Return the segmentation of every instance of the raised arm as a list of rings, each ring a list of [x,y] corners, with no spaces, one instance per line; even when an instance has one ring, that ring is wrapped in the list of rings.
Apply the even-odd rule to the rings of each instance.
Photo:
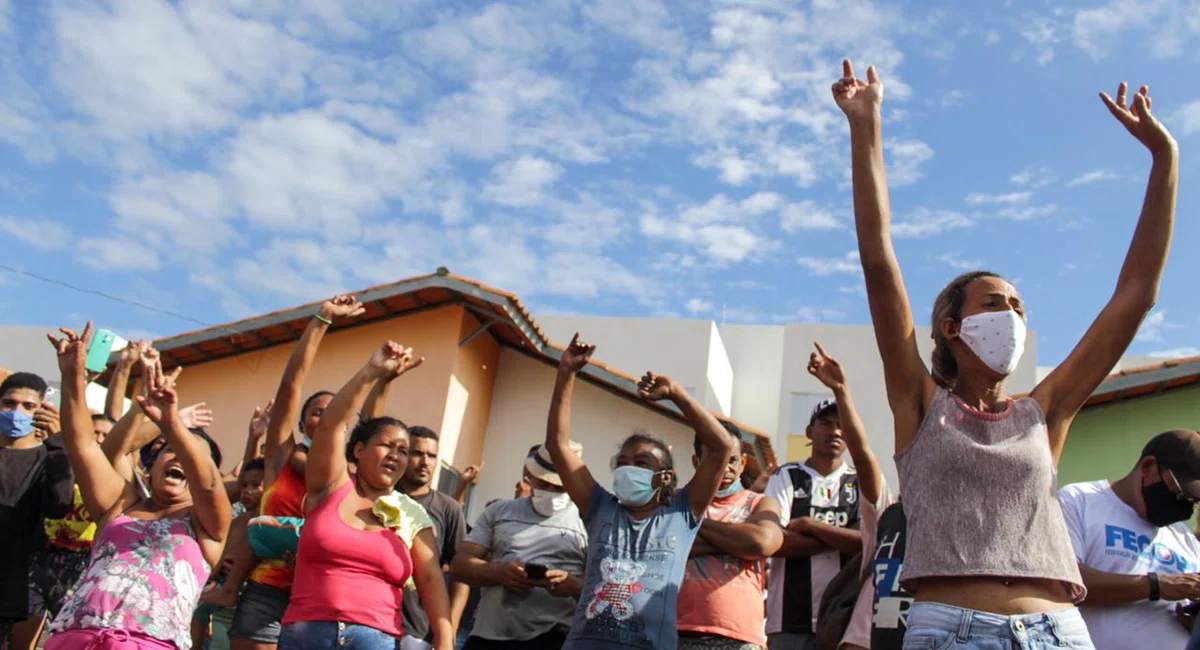
[[[160,363],[155,363],[144,380],[146,384],[145,394],[137,397],[138,404],[146,415],[162,430],[184,473],[192,500],[191,521],[209,539],[217,543],[209,560],[214,563],[218,560],[231,523],[231,507],[220,472],[213,459],[208,444],[200,437],[191,433],[180,419],[177,394],[174,385],[174,376],[165,375]]]
[[[98,521],[112,508],[125,498],[133,496],[133,489],[116,471],[105,456],[93,431],[91,416],[86,404],[86,362],[87,350],[93,336],[93,325],[89,320],[81,336],[72,330],[64,328],[60,330],[64,336],[60,339],[52,335],[47,336],[55,348],[62,377],[61,419],[63,442],[85,505],[94,521]]]
[[[273,402],[268,402],[265,408],[261,407],[256,407],[248,426],[248,435],[240,466],[244,467],[249,462],[261,456],[263,442],[270,419],[270,414],[273,408]]]
[[[896,450],[903,449],[915,435],[924,406],[932,396],[935,385],[920,356],[911,307],[891,239],[890,224],[891,218],[883,151],[881,105],[883,97],[883,85],[873,67],[868,68],[866,81],[854,78],[850,61],[844,61],[844,77],[833,85],[834,98],[847,117],[850,125],[853,196],[856,231],[868,300],[877,343],[883,362],[887,394],[896,423]]]
[[[407,372],[420,366],[424,361],[424,357],[406,360],[405,364],[389,375],[380,379],[375,383],[362,408],[361,412],[363,419],[372,419],[386,415],[386,404],[391,383]]]
[[[128,385],[134,366],[138,363],[143,343],[139,341],[132,341],[122,350],[109,382],[105,404],[105,415],[117,422],[122,418],[125,408],[124,402],[128,389]]]
[[[1169,132],[1151,113],[1152,102],[1145,85],[1135,94],[1131,105],[1126,104],[1127,84],[1121,83],[1115,101],[1103,92],[1100,97],[1120,123],[1151,152],[1152,164],[1142,210],[1113,295],[1082,339],[1064,361],[1034,389],[1032,395],[1041,404],[1046,415],[1054,458],[1058,461],[1071,422],[1083,404],[1112,369],[1131,343],[1145,317],[1156,301],[1171,241],[1175,217],[1178,180],[1178,147]]]
[[[877,503],[883,486],[883,476],[877,458],[870,447],[863,423],[854,404],[845,372],[839,362],[828,354],[819,343],[814,343],[817,352],[811,353],[807,371],[832,390],[835,396],[842,433],[858,476],[860,494],[863,500],[873,504]]]
[[[312,445],[309,452],[305,478],[310,510],[349,479],[345,451],[348,429],[354,417],[359,411],[370,389],[378,379],[397,368],[406,356],[411,357],[412,351],[389,340],[375,351],[371,358],[338,392],[330,402],[322,416],[316,432],[312,436]]]
[[[478,464],[469,466],[461,472],[461,479],[454,497],[460,506],[464,505],[466,496],[470,489],[478,483],[480,473],[485,464],[482,462]]]
[[[739,441],[734,440],[715,417],[689,394],[683,387],[666,377],[647,372],[640,381],[638,387],[639,396],[648,401],[660,401],[668,398],[680,410],[691,425],[700,441],[710,453],[704,454],[689,485],[689,494],[693,512],[698,519],[702,519],[710,503],[718,490],[728,462],[731,456],[740,453]]]
[[[582,342],[577,332],[561,356],[551,401],[548,419],[545,445],[553,463],[568,493],[582,515],[586,515],[592,493],[595,488],[595,481],[583,460],[572,452],[569,445],[571,437],[570,408],[577,375],[587,364],[596,347]]]
[[[318,312],[309,323],[287,363],[274,400],[274,406],[264,439],[264,455],[265,459],[264,486],[272,485],[291,455],[295,441],[293,435],[293,423],[299,419],[304,385],[322,339],[336,317],[346,318],[360,315],[365,309],[353,296],[340,295],[322,304]]]

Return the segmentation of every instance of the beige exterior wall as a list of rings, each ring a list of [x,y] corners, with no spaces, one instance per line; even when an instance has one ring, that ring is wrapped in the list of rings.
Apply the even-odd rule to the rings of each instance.
[[[454,428],[451,437],[442,447],[442,458],[455,459],[455,446],[463,428],[475,430],[481,417],[477,405],[488,403],[489,395],[478,393],[487,382],[481,379],[482,374],[460,365],[458,342],[464,326],[465,311],[456,305],[371,324],[335,331],[324,338],[302,392],[305,397],[318,390],[337,391],[367,360],[379,344],[389,339],[413,348],[415,354],[426,359],[420,368],[393,383],[386,411],[410,424],[421,424],[435,428],[444,426],[449,386],[453,376],[466,388],[467,396],[457,396],[455,403],[465,413],[460,420],[468,425]],[[232,468],[238,461],[245,443],[246,425],[255,407],[265,405],[275,394],[285,365],[296,345],[289,344],[187,367],[178,381],[183,404],[205,402],[214,412],[215,421],[211,432],[222,447],[226,460],[224,469]],[[469,347],[473,359],[486,359],[489,336],[481,335]]]
[[[525,456],[531,446],[544,441],[546,420],[556,372],[555,367],[505,347],[500,352],[489,423],[484,444],[484,459],[487,465],[471,498],[469,516],[473,519],[491,498],[512,498],[514,484],[520,478]],[[694,475],[691,463],[693,431],[684,424],[629,400],[615,395],[585,381],[580,381],[575,390],[572,408],[572,437],[583,446],[583,457],[595,479],[611,489],[611,461],[620,442],[635,429],[642,428],[662,438],[672,447],[681,486]]]
[[[460,470],[479,462],[483,458],[484,439],[487,429],[500,353],[500,345],[489,333],[485,332],[475,337],[464,346],[458,348],[451,374],[448,379],[443,419],[439,433],[441,438],[440,453],[443,460]],[[477,331],[482,323],[472,314],[461,309],[462,314],[456,345]]]

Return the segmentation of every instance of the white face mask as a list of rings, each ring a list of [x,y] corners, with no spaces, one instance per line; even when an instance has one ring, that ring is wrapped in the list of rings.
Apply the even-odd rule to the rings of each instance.
[[[531,499],[531,504],[534,510],[540,515],[548,517],[567,508],[571,505],[570,495],[565,492],[560,493],[543,490],[534,490]]]
[[[977,357],[998,374],[1007,376],[1014,372],[1023,353],[1027,330],[1024,320],[1013,309],[999,312],[984,312],[967,317],[962,320],[959,337]]]

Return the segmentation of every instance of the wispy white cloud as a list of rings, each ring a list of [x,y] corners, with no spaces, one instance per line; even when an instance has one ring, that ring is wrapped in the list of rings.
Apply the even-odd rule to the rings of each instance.
[[[737,202],[722,194],[718,194],[704,204],[689,204],[682,206],[677,217],[669,218],[660,215],[657,207],[653,206],[640,218],[640,231],[647,236],[672,240],[695,248],[716,263],[739,262],[753,255],[762,253],[778,245],[759,233],[759,217],[777,211],[783,203],[782,195],[771,192],[759,192]]]
[[[951,230],[965,228],[974,224],[973,219],[959,212],[948,210],[936,210],[925,208],[919,208],[893,220],[892,229],[893,236],[897,238],[920,238],[932,236]]]
[[[938,103],[941,108],[956,108],[964,106],[967,100],[967,94],[960,90],[955,89],[947,92],[942,96]]]
[[[1035,189],[1049,185],[1057,181],[1057,179],[1050,169],[1043,165],[1038,165],[1027,168],[1010,176],[1010,180],[1014,185],[1033,188]]]
[[[1025,191],[999,194],[973,193],[968,194],[965,200],[968,205],[1007,205],[1020,204],[1028,202],[1032,196],[1032,192]]]
[[[1180,135],[1189,136],[1200,132],[1200,99],[1183,105],[1175,113],[1173,117],[1175,122],[1179,124]]]
[[[1174,0],[1110,0],[1108,4],[1082,9],[1076,12],[1072,26],[1072,39],[1075,45],[1094,58],[1102,58],[1110,54],[1115,45],[1131,37],[1131,32],[1153,32],[1153,38],[1146,39],[1146,47],[1156,57],[1171,57],[1180,55],[1188,39],[1195,33],[1200,33],[1200,28],[1195,21],[1195,7],[1193,3]]]
[[[8,236],[35,248],[42,250],[57,250],[65,247],[71,239],[70,231],[62,225],[47,219],[12,217],[6,217],[0,216],[0,230]]]
[[[981,260],[968,259],[968,260],[961,259],[957,253],[947,253],[939,255],[937,259],[954,269],[962,271],[968,271],[980,269],[984,267],[985,263]]]
[[[1055,21],[1047,17],[1034,17],[1026,20],[1019,30],[1020,35],[1032,50],[1033,57],[1038,65],[1045,66],[1054,60],[1056,43],[1060,42],[1059,29]]]
[[[1182,346],[1184,347],[1172,348],[1150,352],[1149,356],[1174,359],[1200,356],[1200,348],[1193,346]]]
[[[1117,174],[1109,170],[1101,169],[1096,169],[1079,175],[1069,181],[1066,186],[1071,188],[1103,181],[1112,180],[1118,178]]]
[[[547,190],[562,176],[562,168],[544,159],[531,156],[523,156],[517,159],[498,164],[492,171],[492,179],[482,192],[484,200],[512,207],[529,207],[538,205],[547,199]]]
[[[1047,216],[1054,214],[1057,210],[1057,205],[1052,203],[1044,205],[1012,205],[1001,208],[996,213],[998,217],[1019,221],[1024,221]]]
[[[1159,309],[1151,312],[1142,323],[1134,340],[1144,343],[1160,343],[1164,341],[1164,333],[1168,331],[1177,330],[1183,327],[1176,323],[1167,320],[1167,310],[1163,309]]]
[[[790,204],[783,209],[781,215],[781,227],[786,232],[792,233],[804,230],[839,230],[845,227],[830,211],[809,200],[798,203]]]
[[[85,238],[79,241],[80,254],[77,259],[84,264],[96,270],[107,271],[139,271],[156,269],[162,264],[156,252],[140,242],[124,237],[118,238]]]
[[[803,256],[797,259],[797,263],[808,270],[812,276],[828,276],[838,274],[862,274],[858,251],[850,251],[842,257],[834,258],[827,258]]]
[[[711,302],[698,298],[693,297],[686,302],[685,307],[687,311],[694,315],[697,315],[710,312],[712,311],[714,306]]]
[[[934,153],[932,148],[924,142],[917,140],[890,140],[885,147],[885,152],[890,155],[889,176],[889,184],[897,187],[914,184],[924,176],[922,165],[933,157]]]

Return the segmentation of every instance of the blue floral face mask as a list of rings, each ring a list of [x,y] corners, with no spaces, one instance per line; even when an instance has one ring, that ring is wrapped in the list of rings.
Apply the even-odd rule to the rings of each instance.
[[[6,437],[14,439],[22,438],[31,434],[34,429],[34,419],[32,415],[18,409],[8,411],[0,411],[0,432]]]

